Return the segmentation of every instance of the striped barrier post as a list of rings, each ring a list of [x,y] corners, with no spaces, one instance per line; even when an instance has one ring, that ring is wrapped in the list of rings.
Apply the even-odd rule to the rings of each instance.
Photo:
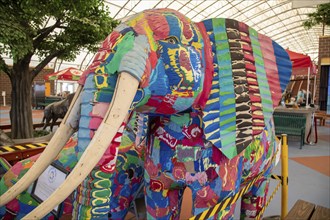
[[[281,219],[284,219],[288,212],[288,148],[287,137],[286,133],[281,135],[282,147],[281,166],[282,179],[281,198]]]

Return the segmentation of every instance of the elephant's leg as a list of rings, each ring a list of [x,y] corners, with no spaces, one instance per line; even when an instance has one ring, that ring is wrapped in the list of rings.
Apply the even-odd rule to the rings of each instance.
[[[110,210],[110,199],[112,195],[111,188],[112,184],[111,179],[113,178],[114,172],[108,170],[107,162],[102,158],[98,166],[96,166],[77,188],[74,193],[72,219],[108,219],[108,215]],[[105,157],[109,156],[110,150],[109,152]],[[110,143],[114,145],[114,142]],[[78,143],[77,149],[79,145]],[[79,150],[78,153],[79,156]]]
[[[151,141],[155,145],[148,146],[149,150],[146,154],[144,180],[145,178],[145,199],[148,219],[179,219],[183,194],[185,185],[184,175],[185,177],[185,170],[182,163],[175,163],[176,160],[174,150],[170,149],[164,142],[159,143],[159,139],[156,138]]]
[[[139,188],[142,183],[143,175],[143,165],[141,162],[140,155],[132,145],[131,148],[128,152],[124,151],[119,152],[116,165],[116,169],[114,173],[103,172],[100,168],[96,168],[83,182],[76,191],[74,200],[75,200],[74,204],[73,219],[90,219],[96,218],[124,219],[130,207],[130,205]]]
[[[186,178],[187,184],[192,191],[193,211],[193,215],[196,215],[215,206],[226,199],[229,198],[238,192],[242,173],[241,170],[243,160],[240,156],[229,159],[216,148],[212,147],[213,148],[207,148],[202,150],[202,156],[197,164],[201,164],[204,166],[204,170],[200,170],[203,172],[198,172],[186,174]],[[213,216],[209,219],[234,219],[235,204],[232,204]],[[211,155],[211,157],[207,156]]]
[[[142,187],[143,181],[143,175],[144,171],[143,166],[143,162],[141,159],[142,155],[134,146],[128,151],[124,149],[119,148],[118,156],[116,164],[116,171],[110,180],[112,183],[111,189],[112,193],[110,203],[110,207],[111,219],[124,219],[128,212],[130,207],[133,200],[137,195],[139,193],[143,194],[143,191],[139,192],[140,187]]]
[[[236,218],[235,218],[234,214],[236,206],[236,203],[235,203],[231,205],[230,205],[225,208],[225,210],[221,211],[215,215],[212,219],[231,220],[238,219]]]
[[[53,131],[53,128],[58,118],[59,117],[53,117],[52,122],[50,126],[50,131]]]
[[[92,219],[96,218],[103,219],[108,219],[108,215],[110,208],[109,202],[111,195],[111,189],[110,191],[111,184],[110,180],[112,173],[102,172],[98,167],[92,171],[84,181],[79,185],[74,194],[74,199],[73,208],[72,219]]]
[[[131,203],[139,188],[143,179],[143,160],[140,160],[144,154],[145,144],[140,142],[136,143],[136,135],[134,131],[139,131],[144,128],[144,116],[136,118],[132,116],[123,132],[118,131],[115,140],[111,143],[118,146],[118,154],[116,164],[116,169],[113,171],[109,171],[107,164],[107,157],[110,157],[109,152],[100,162],[100,166],[94,169],[78,188],[75,193],[73,219],[92,219],[96,218],[105,219],[124,219],[127,213]],[[121,139],[120,145],[116,140]]]
[[[205,186],[200,186],[198,182],[198,179],[195,180],[197,181],[190,185],[191,190],[192,188],[193,214],[194,215],[196,215],[208,209],[213,207],[223,200],[221,197],[220,191],[221,187],[220,185],[221,183],[220,179],[216,179],[209,184],[203,185]],[[236,203],[233,204],[228,206],[224,210],[217,213],[213,216],[212,216],[208,219],[234,219],[234,213],[236,205]]]
[[[183,196],[184,188],[172,189],[167,189],[159,190],[159,184],[155,180],[150,182],[146,182],[145,191],[146,206],[147,212],[147,219],[179,219],[180,216],[181,206]]]
[[[241,205],[241,219],[254,219],[265,205],[267,200],[267,196],[269,187],[269,178],[263,177],[262,177],[253,185],[249,192],[242,196]]]
[[[43,129],[44,131],[49,124],[51,120],[51,118],[47,117],[46,116],[45,123]]]
[[[42,120],[42,123],[44,123],[44,125],[42,129],[45,130],[47,125],[46,120],[48,119],[44,116]]]
[[[258,173],[265,172],[261,178],[257,180],[250,190],[242,197],[241,204],[241,218],[250,218],[254,219],[259,213],[262,208],[265,205],[267,197],[269,185],[269,177],[275,165],[274,161],[276,152],[277,153],[280,146],[280,141],[276,138],[272,122],[269,122],[266,126],[265,130],[248,146],[245,152],[244,159],[243,171],[244,175],[243,180],[251,179],[255,178]]]

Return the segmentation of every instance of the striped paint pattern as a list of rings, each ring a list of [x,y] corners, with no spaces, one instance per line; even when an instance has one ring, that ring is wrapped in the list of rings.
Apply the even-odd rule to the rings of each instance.
[[[15,145],[1,146],[0,149],[0,155],[2,154],[11,153],[19,151],[33,149],[45,147],[48,145],[48,142],[42,142],[42,143],[24,144],[19,145]]]
[[[273,103],[266,73],[264,60],[260,44],[258,40],[258,34],[254,29],[250,28],[249,29],[249,35],[251,40],[251,44],[255,61],[257,80],[261,97],[261,101],[263,114],[264,116],[264,120],[267,121],[272,117],[273,107]]]
[[[234,88],[232,76],[232,67],[230,51],[225,25],[225,19],[211,19],[204,21],[204,24],[207,32],[209,33],[210,39],[213,43],[212,48],[214,55],[213,64],[214,62],[214,70],[212,86],[210,95],[203,112],[204,114],[203,118],[204,124],[204,132],[207,140],[211,141],[216,147],[221,148],[222,152],[227,155],[237,155],[235,143],[236,141],[236,112]]]
[[[289,81],[291,73],[291,64],[288,56],[284,49],[267,37],[258,33],[247,25],[231,19],[227,19],[217,18],[204,21],[203,24],[211,42],[213,55],[213,63],[214,69],[212,86],[209,98],[203,110],[203,117],[205,138],[218,148],[230,159],[234,157],[245,149],[251,142],[254,136],[259,135],[263,130],[265,126],[265,122],[271,119],[274,108],[278,105],[287,82]]]
[[[270,89],[273,102],[273,106],[274,108],[279,104],[275,101],[281,99],[282,93],[279,82],[278,71],[275,54],[274,53],[274,49],[272,44],[272,40],[264,35],[258,34],[258,39],[260,43],[261,48],[263,55],[264,62],[264,66],[267,76],[268,82]]]

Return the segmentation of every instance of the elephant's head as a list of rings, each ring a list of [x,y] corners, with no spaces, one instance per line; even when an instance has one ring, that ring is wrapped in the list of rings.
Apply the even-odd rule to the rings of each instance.
[[[139,81],[139,89],[134,101],[137,111],[156,114],[172,114],[186,110],[196,103],[203,88],[204,74],[205,65],[203,60],[203,39],[197,26],[188,19],[176,12],[171,10],[151,10],[139,14],[132,18],[126,23],[119,25],[108,37],[102,45],[103,51],[100,51],[96,59],[99,61],[93,63],[86,72],[85,79],[92,73],[94,77],[98,77],[103,82],[103,76],[110,77],[116,78],[122,71],[128,73]]]
[[[236,156],[251,142],[252,138],[263,130],[266,121],[270,120],[273,109],[279,101],[291,74],[291,63],[287,54],[279,45],[242,23],[227,19],[211,19],[196,24],[176,11],[167,9],[157,10],[148,10],[138,14],[116,28],[103,43],[92,64],[85,72],[80,82],[82,92],[77,92],[68,114],[44,153],[46,156],[40,158],[34,167],[32,177],[29,173],[24,176],[25,183],[19,182],[6,193],[7,201],[14,198],[18,193],[26,188],[49,164],[63,146],[76,126],[79,118],[79,150],[81,154],[80,160],[67,179],[52,196],[31,213],[27,218],[39,218],[48,213],[52,207],[64,200],[82,181],[99,162],[104,163],[103,155],[108,155],[106,162],[109,173],[115,166],[116,150],[112,141],[132,110],[152,115],[167,115],[185,112],[195,112],[202,115],[202,126],[205,140],[210,142],[230,158]]]

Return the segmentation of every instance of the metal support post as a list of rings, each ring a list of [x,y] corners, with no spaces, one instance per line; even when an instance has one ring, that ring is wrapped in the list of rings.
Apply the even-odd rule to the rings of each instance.
[[[282,139],[281,137],[282,144],[281,165],[282,180],[281,203],[281,219],[284,219],[288,212],[288,151],[287,136],[286,134],[282,134]]]

